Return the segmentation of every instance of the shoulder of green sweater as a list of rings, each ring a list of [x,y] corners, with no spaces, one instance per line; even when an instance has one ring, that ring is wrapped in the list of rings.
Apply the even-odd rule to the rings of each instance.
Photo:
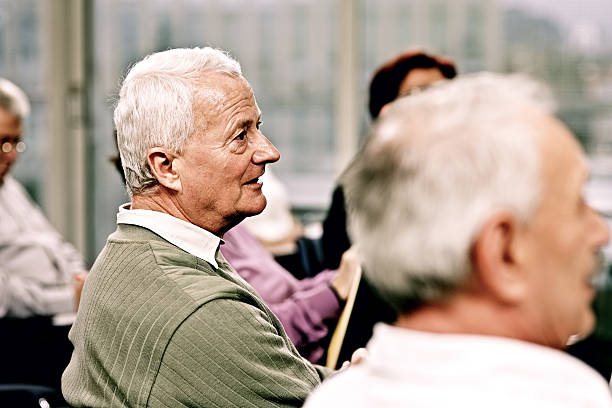
[[[239,300],[251,304],[259,304],[253,299],[254,293],[246,288],[240,277],[234,272],[230,265],[218,258],[218,268],[199,258],[169,244],[157,242],[150,242],[151,249],[155,257],[158,266],[168,278],[173,280],[185,293],[189,295],[200,304],[216,299],[228,299]]]
[[[119,224],[116,231],[109,236],[107,243],[111,245],[125,245],[132,246],[144,245],[150,250],[154,257],[157,264],[160,268],[171,267],[187,267],[200,270],[204,272],[211,270],[213,266],[193,255],[174,245],[155,233],[145,228],[138,226],[126,224]]]
[[[219,263],[219,269],[205,261],[175,246],[147,229],[136,226],[122,224],[108,239],[108,245],[131,246],[135,247],[141,246],[145,252],[149,252],[151,259],[158,269],[158,273],[147,272],[147,278],[166,279],[198,304],[203,304],[211,300],[225,298],[247,301],[249,303],[257,303],[252,300],[253,294],[246,290],[242,284],[238,282],[240,279],[223,258],[217,259]],[[132,255],[135,251],[114,251],[123,257]]]

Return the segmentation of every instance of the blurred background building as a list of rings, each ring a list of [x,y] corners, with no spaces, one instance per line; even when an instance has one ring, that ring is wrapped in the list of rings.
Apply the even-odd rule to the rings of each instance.
[[[0,74],[24,88],[32,100],[33,114],[27,122],[26,139],[28,147],[14,172],[44,209],[53,223],[92,261],[113,229],[117,207],[128,198],[108,158],[114,153],[112,112],[121,79],[131,64],[149,53],[169,48],[211,45],[226,49],[241,62],[246,77],[251,82],[263,114],[263,131],[281,152],[281,161],[273,167],[278,177],[286,183],[295,212],[308,221],[320,218],[327,206],[335,179],[359,145],[369,124],[365,101],[370,74],[378,65],[406,48],[421,47],[454,59],[461,73],[485,70],[528,73],[550,84],[560,101],[560,114],[577,134],[592,160],[594,176],[588,193],[599,208],[612,216],[612,2],[605,0],[559,1],[551,0],[47,0],[0,0]]]

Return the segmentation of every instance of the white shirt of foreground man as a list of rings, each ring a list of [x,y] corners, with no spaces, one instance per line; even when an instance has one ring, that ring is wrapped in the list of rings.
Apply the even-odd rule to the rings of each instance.
[[[348,170],[344,182],[351,215],[351,234],[360,250],[368,279],[386,300],[398,310],[400,316],[393,327],[379,324],[369,345],[369,359],[325,381],[307,400],[306,407],[348,406],[359,407],[417,406],[438,407],[612,407],[612,399],[606,381],[588,366],[561,351],[572,334],[587,335],[595,324],[590,304],[595,293],[591,283],[599,265],[598,250],[610,239],[604,220],[584,202],[581,191],[588,176],[584,155],[570,132],[551,113],[551,102],[546,89],[528,78],[481,73],[457,79],[395,102],[376,124],[369,141]]]

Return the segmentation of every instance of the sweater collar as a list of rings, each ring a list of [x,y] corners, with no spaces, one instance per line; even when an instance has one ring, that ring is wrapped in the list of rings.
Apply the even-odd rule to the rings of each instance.
[[[206,261],[218,269],[218,265],[215,256],[221,242],[221,239],[210,232],[195,225],[162,212],[140,209],[130,209],[130,204],[126,203],[119,207],[117,215],[117,224],[127,224],[139,226],[148,229],[174,245],[189,253]]]

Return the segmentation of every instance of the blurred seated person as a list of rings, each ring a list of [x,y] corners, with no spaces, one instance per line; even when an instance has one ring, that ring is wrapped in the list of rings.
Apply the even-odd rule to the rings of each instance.
[[[428,54],[422,51],[410,51],[401,54],[381,66],[374,74],[369,86],[369,112],[372,119],[376,120],[384,107],[397,98],[408,94],[418,89],[422,89],[441,80],[454,78],[456,74],[456,69],[453,62],[443,57]],[[342,255],[351,245],[347,232],[346,221],[346,214],[341,177],[332,194],[332,200],[323,224],[323,233],[321,239],[321,243],[323,255],[323,267],[331,269],[337,268]]]
[[[593,286],[601,268],[599,252],[610,238],[606,221],[584,201],[583,188],[588,176],[587,159],[570,131],[551,114],[552,99],[541,85],[526,78],[482,73],[463,77],[393,103],[377,123],[369,141],[344,174],[350,218],[350,231],[364,265],[364,273],[383,298],[399,312],[394,325],[377,324],[366,361],[327,379],[306,401],[307,408],[343,406],[360,407],[422,406],[433,407],[612,407],[612,398],[607,382],[585,363],[561,351],[573,336],[585,336],[596,324],[590,305],[595,292]]]
[[[81,256],[74,247],[65,241],[51,225],[38,207],[31,200],[22,185],[9,174],[12,166],[25,147],[22,137],[24,121],[29,112],[29,102],[23,91],[10,81],[0,78],[0,323],[3,340],[1,350],[10,361],[4,360],[0,381],[20,382],[28,380],[35,370],[45,370],[43,361],[36,361],[36,351],[60,353],[50,347],[54,340],[50,338],[40,339],[55,332],[51,319],[55,316],[74,313],[77,308],[86,270]],[[59,371],[55,385],[59,384],[59,375],[69,358],[68,354]],[[37,350],[28,349],[29,341],[36,341]],[[59,338],[58,342],[69,345],[67,338]],[[26,365],[26,357],[30,361],[34,366]],[[19,353],[16,348],[28,354]],[[40,338],[35,340],[32,335]]]

